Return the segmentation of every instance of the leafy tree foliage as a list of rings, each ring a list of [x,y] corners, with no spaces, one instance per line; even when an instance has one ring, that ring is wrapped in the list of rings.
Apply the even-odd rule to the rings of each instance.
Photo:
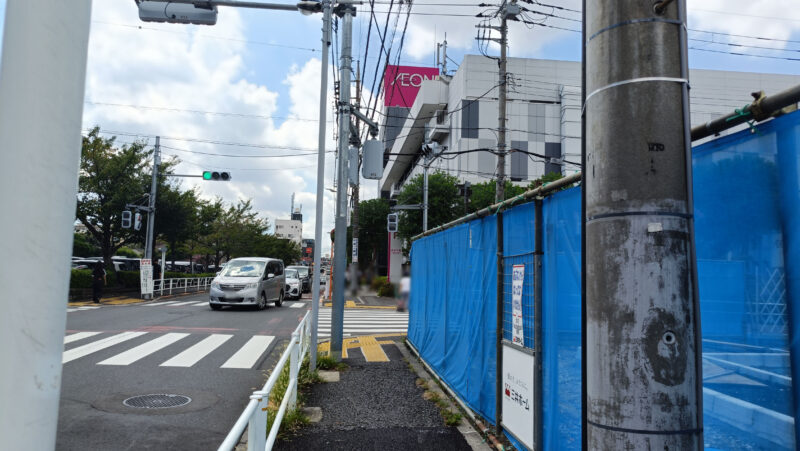
[[[437,171],[428,176],[428,229],[447,223],[463,214],[462,198],[458,197],[458,178],[443,172]],[[422,220],[423,214],[422,210],[404,210],[400,216],[398,231],[400,237],[408,239],[422,232]],[[423,196],[423,175],[419,174],[406,183],[397,198],[399,205],[422,204]]]
[[[387,248],[388,239],[387,224],[387,216],[390,212],[389,204],[387,200],[383,199],[372,199],[359,202],[359,222],[360,220],[358,251],[360,269],[364,270],[376,265],[379,255],[385,255]]]
[[[73,246],[73,256],[82,257],[89,257],[98,256],[101,252],[97,243],[91,235],[84,233],[78,233],[74,233]]]
[[[496,180],[489,181],[476,184],[471,186],[472,193],[469,199],[468,210],[471,213],[485,208],[495,203],[496,189]],[[514,185],[509,181],[506,180],[504,190],[504,199],[508,199],[517,195],[521,194],[526,191],[526,188]]]

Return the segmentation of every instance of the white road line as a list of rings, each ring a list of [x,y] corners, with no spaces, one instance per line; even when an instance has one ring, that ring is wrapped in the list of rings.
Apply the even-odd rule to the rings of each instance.
[[[64,344],[68,344],[76,341],[100,334],[100,332],[79,332],[64,337]]]
[[[189,301],[187,302],[181,302],[171,305],[174,307],[178,306],[182,306],[192,304],[193,304],[197,301]]]
[[[76,308],[68,308],[67,310],[67,314],[68,313],[74,312],[79,310]]]
[[[78,307],[78,310],[91,310],[101,308],[98,306],[81,306],[83,307]]]
[[[209,302],[207,301],[201,301],[203,302],[199,302],[192,304],[190,305],[192,306],[208,306],[209,304]]]
[[[223,368],[231,368],[250,369],[257,361],[266,350],[275,338],[274,336],[255,335],[220,367]]]
[[[148,332],[125,332],[96,341],[64,352],[62,358],[62,365],[76,359],[93,353],[125,341],[138,337],[147,333]]]
[[[160,366],[173,367],[190,367],[220,346],[233,336],[228,334],[212,334],[174,357],[161,364]]]
[[[306,304],[301,302],[297,302],[293,303],[288,307],[293,308],[301,308],[306,306]]]
[[[143,305],[146,306],[164,306],[174,304],[180,302],[178,301],[167,301],[169,302],[164,302],[154,303]]]
[[[98,365],[128,365],[149,355],[159,350],[184,338],[190,334],[186,333],[169,333],[157,338],[149,341],[131,349],[98,363]]]

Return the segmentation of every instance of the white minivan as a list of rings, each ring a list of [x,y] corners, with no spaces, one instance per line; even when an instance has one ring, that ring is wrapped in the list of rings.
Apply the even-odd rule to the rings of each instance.
[[[283,303],[285,285],[283,261],[277,259],[256,257],[243,257],[233,259],[227,262],[224,269],[216,276],[211,285],[209,305],[214,310],[218,310],[223,306],[239,306],[243,305],[256,306],[260,309],[266,308],[268,302],[273,302],[279,307]]]

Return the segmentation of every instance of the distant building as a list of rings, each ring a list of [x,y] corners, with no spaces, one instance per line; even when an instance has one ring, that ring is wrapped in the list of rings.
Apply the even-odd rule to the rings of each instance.
[[[302,220],[286,219],[275,219],[275,235],[280,238],[293,240],[299,247],[302,243]]]

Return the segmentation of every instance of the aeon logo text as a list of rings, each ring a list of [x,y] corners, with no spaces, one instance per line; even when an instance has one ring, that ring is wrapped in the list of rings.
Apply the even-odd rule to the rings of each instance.
[[[421,87],[422,81],[434,79],[436,75],[429,76],[416,73],[397,73],[393,81],[392,85],[398,84],[404,87]]]

